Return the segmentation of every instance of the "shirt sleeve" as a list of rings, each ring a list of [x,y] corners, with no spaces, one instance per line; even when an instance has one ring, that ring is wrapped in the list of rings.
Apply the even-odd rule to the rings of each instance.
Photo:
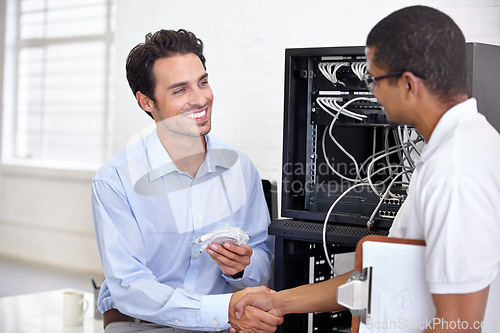
[[[251,169],[250,178],[250,193],[248,199],[248,205],[246,205],[246,224],[250,232],[250,239],[248,245],[252,248],[253,252],[250,265],[245,268],[243,276],[238,279],[234,279],[230,276],[223,274],[223,277],[234,287],[238,289],[242,289],[246,287],[250,287],[264,285],[268,285],[271,274],[271,263],[273,259],[274,247],[274,237],[268,234],[268,228],[270,224],[270,217],[268,207],[264,195],[261,178],[256,170],[249,161]]]
[[[437,294],[462,293],[469,293],[481,290],[488,286],[496,277],[499,263],[498,253],[500,253],[500,229],[495,207],[498,203],[487,188],[487,184],[462,177],[458,178],[450,177],[445,181],[434,179],[423,193],[418,211],[424,212],[421,218],[425,225],[426,253],[426,272],[431,292]]]
[[[179,288],[174,288],[158,282],[150,269],[146,266],[145,249],[141,232],[130,206],[126,198],[124,190],[116,176],[110,181],[94,180],[92,190],[92,201],[95,232],[104,272],[106,278],[104,287],[109,290],[104,292],[113,297],[104,297],[99,306],[102,312],[115,307],[124,314],[163,325],[203,331],[212,331],[228,328],[228,310],[231,294],[209,295],[190,294]]]

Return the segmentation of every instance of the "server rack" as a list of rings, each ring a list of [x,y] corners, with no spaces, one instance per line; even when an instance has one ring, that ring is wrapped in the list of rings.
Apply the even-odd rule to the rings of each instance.
[[[324,221],[331,204],[355,184],[370,181],[374,184],[391,179],[391,173],[395,173],[405,157],[401,152],[388,154],[377,162],[377,174],[374,167],[369,170],[370,162],[378,156],[400,144],[403,136],[416,135],[411,129],[402,129],[389,124],[376,99],[366,88],[360,78],[366,71],[366,61],[363,47],[336,47],[334,48],[287,49],[285,53],[286,60],[285,77],[285,104],[282,177],[282,215],[301,220]],[[360,186],[346,194],[336,205],[329,216],[329,222],[364,227],[376,208],[372,223],[376,227],[388,229],[406,194],[404,185],[393,185],[391,198],[378,205],[384,186]]]
[[[375,151],[383,151],[398,144],[392,134],[396,129],[388,124],[385,116],[375,98],[364,86],[361,77],[365,70],[364,46],[327,48],[287,49],[285,53],[285,105],[282,176],[282,208],[281,215],[292,220],[273,220],[269,232],[275,236],[275,266],[274,287],[278,290],[321,281],[334,277],[336,273],[330,267],[328,260],[335,266],[334,259],[339,254],[353,252],[359,239],[370,234],[387,235],[393,216],[404,199],[404,190],[400,185],[395,191],[397,197],[381,203],[374,218],[375,223],[367,229],[367,222],[380,200],[379,193],[373,193],[369,186],[361,186],[344,196],[336,205],[329,217],[325,232],[327,253],[323,246],[323,224],[331,204],[360,179],[350,182],[349,178],[364,178],[367,171],[358,171],[352,160],[340,149],[345,149],[358,161],[367,160]],[[351,314],[347,311],[321,314],[294,314],[286,316],[285,321],[279,328],[279,332],[342,332],[350,331]],[[327,108],[328,103],[350,106],[345,108],[355,113],[354,117],[341,114],[335,117],[335,111]],[[383,166],[399,163],[401,156],[390,154],[380,162]],[[334,137],[339,144],[325,138],[334,118],[335,122]],[[387,170],[373,176],[374,183],[390,176]],[[344,167],[339,177],[330,167]]]

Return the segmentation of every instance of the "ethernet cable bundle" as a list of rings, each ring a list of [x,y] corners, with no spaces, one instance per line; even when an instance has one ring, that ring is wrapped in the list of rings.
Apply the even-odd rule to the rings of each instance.
[[[236,227],[226,226],[220,226],[193,241],[193,245],[200,245],[199,253],[203,253],[210,244],[215,243],[222,245],[223,243],[228,242],[233,243],[239,245],[243,245],[248,243],[249,237],[247,233],[240,228]]]

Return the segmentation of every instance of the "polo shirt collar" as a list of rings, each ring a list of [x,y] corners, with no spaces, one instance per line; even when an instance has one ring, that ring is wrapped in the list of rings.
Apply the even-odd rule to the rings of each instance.
[[[471,98],[454,106],[444,113],[434,129],[428,142],[423,149],[420,160],[425,160],[429,156],[434,149],[438,148],[441,144],[460,121],[465,117],[471,116],[478,113],[476,99]]]

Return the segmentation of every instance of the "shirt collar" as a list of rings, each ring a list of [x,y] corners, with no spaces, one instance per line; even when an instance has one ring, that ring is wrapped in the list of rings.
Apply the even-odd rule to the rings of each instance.
[[[434,149],[440,146],[443,141],[454,129],[461,119],[478,113],[476,99],[471,98],[454,106],[444,113],[438,122],[434,129],[428,142],[422,151],[421,160],[424,160],[426,156],[429,156]]]
[[[213,142],[213,138],[206,135],[205,137],[207,144],[207,151],[208,151],[206,159],[208,162],[209,167],[211,172],[215,171],[215,167],[221,167],[227,169],[231,168],[235,162],[235,152],[226,148],[217,148],[217,144]]]
[[[177,167],[163,146],[160,140],[156,128],[152,134],[148,137],[146,145],[146,153],[149,164],[149,180],[153,181],[171,172],[181,172]],[[200,171],[207,170],[203,173],[215,172],[217,167],[229,169],[235,162],[224,153],[225,149],[216,149],[213,144],[211,137],[207,134],[205,138],[207,145],[207,153],[204,161],[200,167]]]

